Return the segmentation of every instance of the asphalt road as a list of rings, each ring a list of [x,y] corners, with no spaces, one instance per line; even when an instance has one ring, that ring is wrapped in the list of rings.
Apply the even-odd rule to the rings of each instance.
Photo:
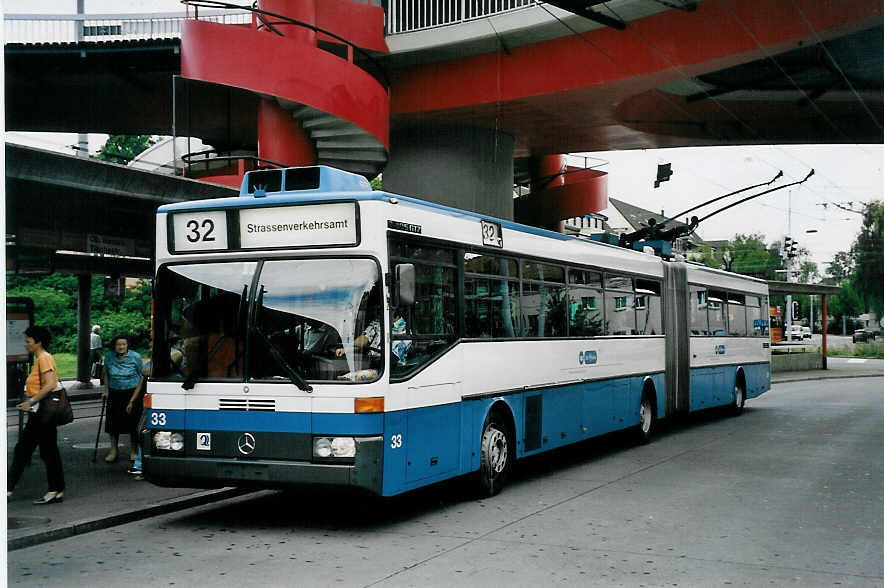
[[[665,430],[648,446],[631,447],[620,437],[599,440],[523,463],[513,481],[497,498],[472,500],[463,484],[446,484],[388,501],[369,500],[350,495],[264,492],[8,553],[8,585],[140,586],[452,586],[884,586],[884,377],[777,384],[766,396],[749,402],[741,418],[704,415]]]

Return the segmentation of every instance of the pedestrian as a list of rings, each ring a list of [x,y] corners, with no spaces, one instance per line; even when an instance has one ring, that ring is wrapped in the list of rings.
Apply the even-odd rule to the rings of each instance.
[[[142,465],[142,458],[143,454],[141,445],[139,444],[136,457],[133,463],[127,471],[131,474],[135,476],[135,480],[143,480]],[[151,372],[152,360],[148,359],[144,364],[142,368],[142,390],[145,395],[147,392],[147,381]],[[140,433],[139,429],[141,428],[140,423],[136,426],[137,428],[136,433]]]
[[[142,384],[142,359],[138,353],[129,349],[129,337],[125,335],[116,335],[110,344],[113,351],[106,353],[104,362],[105,388],[104,396],[107,404],[107,416],[105,430],[111,437],[111,448],[105,459],[107,463],[114,463],[118,457],[119,434],[126,433],[130,434],[130,461],[134,461],[137,455],[138,439],[136,428],[142,412],[142,400],[140,395]]]
[[[100,376],[101,368],[100,370],[101,360],[102,340],[100,334],[101,326],[97,324],[93,325],[90,337],[90,377],[97,378]]]
[[[7,499],[12,498],[12,493],[35,449],[39,444],[41,457],[45,464],[48,481],[48,489],[42,498],[35,500],[33,504],[44,505],[63,501],[65,486],[61,457],[57,444],[57,434],[56,427],[52,425],[44,425],[39,410],[40,401],[52,392],[60,389],[55,361],[47,349],[51,341],[51,335],[47,329],[34,324],[25,330],[25,349],[34,355],[34,365],[26,381],[26,399],[16,407],[28,413],[28,421],[15,447],[12,465],[8,473],[7,484]]]

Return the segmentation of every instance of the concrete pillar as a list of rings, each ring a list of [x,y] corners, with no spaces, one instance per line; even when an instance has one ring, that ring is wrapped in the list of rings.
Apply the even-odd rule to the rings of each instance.
[[[91,274],[81,274],[77,277],[78,289],[78,325],[77,348],[77,379],[80,383],[79,388],[91,388],[90,367],[91,301]]]
[[[513,161],[514,137],[492,129],[465,126],[424,124],[391,132],[390,159],[383,173],[383,186],[384,190],[509,220],[513,219]]]

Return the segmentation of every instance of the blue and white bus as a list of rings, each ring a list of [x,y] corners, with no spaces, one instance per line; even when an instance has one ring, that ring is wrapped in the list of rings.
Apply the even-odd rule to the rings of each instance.
[[[770,385],[766,282],[502,220],[371,189],[363,177],[321,166],[248,172],[238,197],[164,205],[157,212],[153,369],[143,431],[145,476],[156,484],[187,487],[325,485],[354,487],[387,497],[457,476],[472,474],[482,494],[498,492],[515,460],[618,430],[630,429],[647,441],[659,419],[722,405],[739,414],[746,400],[764,393]]]

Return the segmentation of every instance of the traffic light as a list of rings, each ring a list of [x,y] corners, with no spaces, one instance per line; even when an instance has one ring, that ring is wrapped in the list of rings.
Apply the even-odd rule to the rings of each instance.
[[[792,318],[794,319],[799,318],[799,303],[796,301],[792,301],[793,309],[792,314]]]
[[[658,188],[662,182],[668,181],[673,173],[671,167],[671,163],[664,164],[658,164],[657,173],[657,177],[654,183],[654,188]]]
[[[790,237],[786,236],[783,243],[782,252],[784,256],[790,258],[794,258],[798,256],[797,245],[797,241]]]

